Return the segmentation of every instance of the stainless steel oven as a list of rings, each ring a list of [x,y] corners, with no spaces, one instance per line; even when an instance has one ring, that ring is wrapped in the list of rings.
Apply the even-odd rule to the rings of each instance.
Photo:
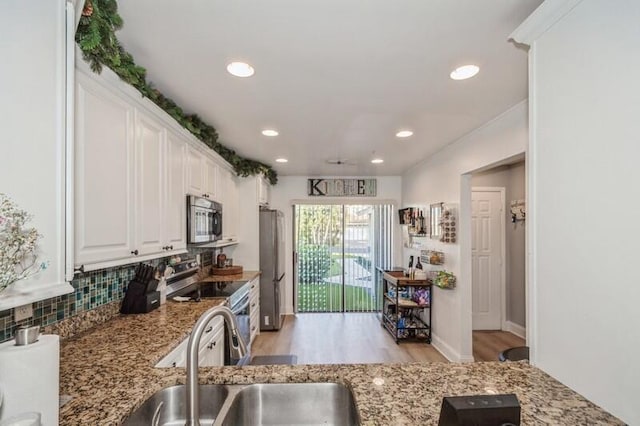
[[[188,244],[199,244],[213,242],[222,238],[222,204],[200,197],[189,195],[187,198],[187,218]]]
[[[175,271],[167,280],[167,297],[184,296],[190,297],[194,301],[198,301],[203,297],[227,298],[229,307],[236,317],[239,334],[250,350],[250,330],[249,326],[250,310],[249,298],[250,292],[250,284],[246,281],[233,281],[213,283],[209,282],[199,282],[200,267],[195,260],[186,260],[170,267]],[[231,357],[231,352],[227,346],[225,353],[225,365],[243,365],[249,362],[251,357],[250,352],[242,359],[235,359]],[[225,342],[229,340],[228,329],[225,325]]]
[[[232,294],[229,298],[229,302],[230,308],[236,318],[239,335],[245,343],[248,349],[248,354],[250,354],[250,307],[249,303],[250,287],[248,282]],[[241,365],[249,361],[250,355],[242,360],[233,359],[225,360],[225,364],[230,365]],[[225,354],[230,356],[228,350]]]
[[[225,351],[225,365],[243,365],[250,361],[250,328],[249,324],[250,318],[250,305],[249,301],[250,293],[250,286],[249,282],[242,280],[237,281],[232,281],[212,283],[200,283],[199,288],[199,296],[204,297],[218,297],[227,298],[228,305],[235,317],[239,334],[249,350],[248,355],[243,359],[232,359],[229,350]],[[227,327],[225,328],[225,341],[229,339]]]

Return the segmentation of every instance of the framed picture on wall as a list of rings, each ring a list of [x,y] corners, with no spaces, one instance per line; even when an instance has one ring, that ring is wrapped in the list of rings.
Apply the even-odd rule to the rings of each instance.
[[[403,209],[399,209],[398,211],[399,217],[399,221],[400,225],[407,225],[411,224],[412,208],[405,208]]]

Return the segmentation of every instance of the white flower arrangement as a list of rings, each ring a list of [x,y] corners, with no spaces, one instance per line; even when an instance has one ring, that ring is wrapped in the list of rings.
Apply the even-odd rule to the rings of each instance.
[[[5,194],[0,193],[0,293],[16,281],[27,278],[47,268],[47,262],[38,263],[36,252],[38,239],[42,237],[35,228],[25,228],[25,224],[31,220],[31,216],[26,211],[22,210]]]

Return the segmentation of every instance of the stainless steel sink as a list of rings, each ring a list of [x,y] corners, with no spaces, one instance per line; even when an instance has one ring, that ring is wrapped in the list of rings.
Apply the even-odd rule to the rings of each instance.
[[[218,385],[200,385],[200,421],[202,426],[304,425],[359,425],[359,418],[352,393],[345,385],[334,383],[287,383],[283,384]],[[147,400],[123,422],[124,426],[145,425],[184,426],[186,421],[185,398],[185,386],[181,385],[163,389],[157,392]]]
[[[358,416],[353,397],[351,391],[343,385],[334,383],[305,383],[301,384],[259,384],[249,385],[238,391],[223,418],[222,425],[236,426],[241,425],[249,426],[256,425],[359,425]]]
[[[185,397],[185,385],[181,385],[165,388],[157,392],[144,402],[142,406],[133,412],[123,423],[123,425],[130,426],[145,425],[143,426],[158,425],[179,425],[184,426],[186,420]],[[229,393],[228,387],[221,385],[200,385],[200,417],[202,425],[212,425],[216,417],[220,411]]]

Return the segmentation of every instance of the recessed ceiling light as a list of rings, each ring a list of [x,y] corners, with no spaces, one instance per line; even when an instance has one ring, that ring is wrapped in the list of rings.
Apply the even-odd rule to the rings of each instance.
[[[396,137],[401,138],[405,138],[409,137],[413,135],[413,131],[407,130],[402,130],[396,133]]]
[[[384,160],[379,158],[376,158],[371,160],[371,163],[376,164],[380,164],[384,162]]]
[[[279,132],[273,129],[266,129],[261,131],[264,136],[273,137],[278,136],[279,134]]]
[[[227,65],[227,71],[231,74],[238,77],[249,77],[253,75],[255,71],[253,67],[247,63],[243,62],[232,62]]]
[[[454,80],[462,80],[470,78],[476,75],[479,71],[479,67],[475,65],[466,65],[459,67],[452,71],[449,77]]]
[[[279,163],[287,163],[288,161],[288,159],[284,158],[277,158],[275,161]]]

